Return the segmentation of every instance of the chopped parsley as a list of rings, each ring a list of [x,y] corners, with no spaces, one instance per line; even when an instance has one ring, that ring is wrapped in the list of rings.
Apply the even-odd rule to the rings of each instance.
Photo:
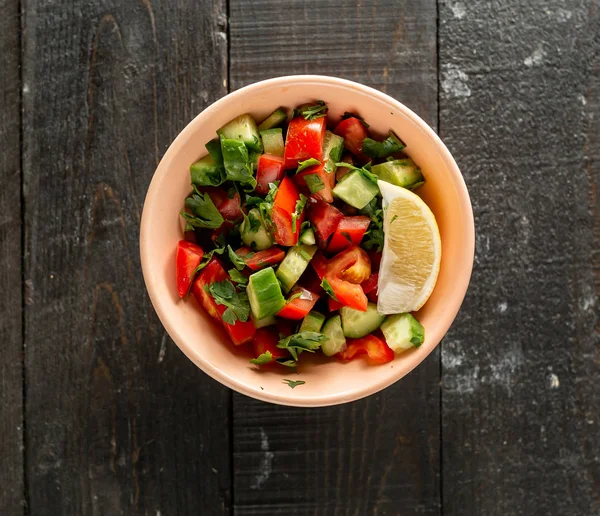
[[[304,351],[314,353],[327,338],[323,333],[308,331],[303,331],[281,339],[277,345],[278,348],[285,349],[290,353],[294,361],[298,361],[298,354]]]
[[[235,266],[237,270],[241,271],[245,268],[246,264],[245,260],[240,256],[235,253],[230,245],[227,246],[228,251],[228,255],[229,259],[234,266]],[[252,228],[252,224],[251,222],[251,226]]]
[[[305,381],[299,380],[295,381],[287,379],[283,379],[283,383],[287,383],[289,387],[293,389],[297,386],[302,385],[306,383]]]
[[[300,193],[300,198],[297,200],[294,212],[292,215],[292,233],[296,233],[297,225],[297,220],[301,215],[307,201],[307,197]]]
[[[330,284],[326,278],[323,278],[320,285],[329,296],[336,301],[338,301],[338,300],[333,289]]]
[[[319,100],[313,105],[306,105],[294,110],[292,114],[292,118],[293,118],[299,115],[303,116],[307,120],[314,120],[318,118],[326,116],[328,108],[324,101]]]
[[[232,281],[237,284],[238,284],[239,287],[244,288],[247,286],[248,282],[248,278],[242,274],[239,270],[238,270],[234,268],[228,271],[229,276]]]
[[[263,353],[257,357],[250,360],[251,363],[257,365],[264,365],[269,363],[273,361],[273,356],[271,352],[269,351],[265,351],[267,352]]]
[[[222,318],[225,323],[234,324],[238,320],[245,323],[249,317],[250,308],[248,298],[246,292],[237,292],[233,284],[228,280],[217,282],[211,284],[205,288],[212,296],[216,303],[227,307],[226,311],[223,313]]]
[[[364,138],[362,146],[362,152],[366,155],[372,158],[384,158],[396,153],[401,152],[406,146],[404,142],[398,138],[398,137],[394,132],[390,130],[389,135],[386,139],[380,142],[374,140],[370,138]]]
[[[304,170],[308,168],[316,165],[320,165],[321,163],[320,161],[314,158],[310,158],[308,159],[303,161],[299,161],[298,164],[299,165],[297,169],[296,174],[297,174]]]
[[[181,216],[186,220],[186,231],[197,228],[205,228],[214,229],[218,228],[223,224],[224,220],[208,193],[201,194],[194,186],[194,193],[185,200],[185,206],[193,213],[181,212]]]

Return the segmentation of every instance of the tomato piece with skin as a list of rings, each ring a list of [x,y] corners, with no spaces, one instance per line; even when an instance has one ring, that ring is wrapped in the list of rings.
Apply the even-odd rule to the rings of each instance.
[[[221,188],[217,187],[203,187],[198,190],[203,193],[207,193],[215,205],[218,210],[226,221],[235,221],[241,218],[242,214],[241,207],[241,201],[239,193],[236,191],[231,198],[229,197],[228,192]]]
[[[273,247],[266,250],[256,252],[249,257],[245,259],[247,266],[254,271],[259,270],[265,267],[274,265],[282,261],[285,256],[285,252],[281,249],[277,247]]]
[[[345,306],[331,297],[328,297],[328,308],[330,312],[332,312],[338,310],[342,307]]]
[[[284,307],[279,312],[277,316],[293,320],[301,320],[310,312],[320,297],[316,294],[300,286],[295,286],[290,293],[290,297],[300,294],[300,297],[297,297],[291,301],[288,301]]]
[[[258,159],[256,178],[257,182],[256,191],[261,194],[266,195],[269,191],[269,183],[281,180],[284,175],[284,159],[281,157],[268,154],[262,154]]]
[[[308,290],[316,294],[321,294],[323,290],[321,286],[321,279],[315,271],[314,267],[308,267],[302,275],[298,283],[298,284],[302,286]]]
[[[192,288],[192,293],[194,297],[203,308],[214,318],[222,323],[225,329],[234,345],[238,346],[251,341],[256,331],[256,329],[250,318],[245,322],[237,321],[233,324],[226,323],[222,319],[223,313],[227,310],[226,306],[218,304],[214,299],[210,293],[204,290],[205,286],[228,279],[228,275],[218,259],[213,257],[206,267],[200,272]]]
[[[372,273],[369,277],[368,279],[361,283],[361,287],[362,287],[365,294],[368,294],[374,290],[376,290],[378,285],[378,273]]]
[[[316,235],[320,242],[325,243],[329,237],[333,234],[339,223],[344,217],[341,211],[320,199],[310,197],[307,203],[307,216],[314,227]]]
[[[275,364],[275,360],[279,358],[283,358],[288,356],[288,353],[284,349],[276,347],[279,340],[279,336],[277,331],[273,326],[257,329],[252,342],[253,352],[256,359],[261,355],[267,352],[270,352],[274,360],[266,365]]]
[[[323,144],[326,127],[326,117],[321,117],[314,120],[307,120],[302,116],[297,116],[290,121],[288,126],[285,145],[284,156],[284,163],[285,169],[298,168],[298,162],[313,158],[322,161],[323,153]]]
[[[348,217],[344,217],[339,223],[331,239],[327,248],[327,252],[335,253],[339,252],[353,245],[359,245],[371,222],[370,218],[366,216],[350,216]]]
[[[367,130],[361,121],[355,117],[351,117],[341,121],[336,127],[334,131],[335,134],[344,138],[344,147],[354,155],[362,159],[366,159],[362,152],[362,148],[363,140],[368,137]]]
[[[371,363],[376,364],[382,364],[387,363],[393,360],[395,356],[394,352],[389,347],[385,341],[372,334],[359,339],[347,339],[347,348],[336,355],[341,361],[349,361],[361,356],[366,355]]]
[[[369,256],[361,247],[355,245],[341,252],[329,260],[327,274],[333,274],[341,279],[348,281],[355,284],[359,284],[368,279],[371,274],[371,268]]]
[[[326,273],[328,264],[327,260],[324,256],[320,250],[314,254],[312,259],[310,262],[314,270],[318,276],[319,280],[322,280]]]
[[[188,293],[193,277],[194,270],[197,268],[204,254],[202,248],[194,243],[184,240],[180,240],[177,246],[176,255],[176,281],[179,295],[182,299]]]
[[[319,164],[308,168],[293,176],[294,181],[307,197],[312,195],[315,199],[320,199],[328,203],[333,202],[332,185],[332,180],[334,180],[334,174],[326,172],[324,169],[324,164]],[[312,194],[306,182],[306,177],[310,175],[314,175],[317,174],[323,183],[323,187],[319,190]]]
[[[378,272],[379,270],[382,257],[382,252],[378,251],[369,251],[368,254],[371,261],[372,267],[373,272]]]
[[[363,312],[367,310],[368,300],[360,285],[354,284],[339,278],[334,275],[328,275],[325,277],[331,287],[337,300],[341,305],[350,307]]]
[[[279,245],[290,246],[296,245],[298,241],[300,231],[300,227],[304,219],[305,209],[297,218],[294,232],[293,215],[295,211],[297,202],[300,198],[300,193],[291,179],[286,176],[281,182],[275,196],[271,217],[274,227],[273,235],[275,240]]]

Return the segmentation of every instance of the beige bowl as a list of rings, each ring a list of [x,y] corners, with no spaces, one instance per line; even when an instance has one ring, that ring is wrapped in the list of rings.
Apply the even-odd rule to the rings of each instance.
[[[141,224],[140,246],[142,268],[148,292],[155,309],[169,334],[182,351],[202,370],[221,383],[251,397],[278,404],[315,407],[345,403],[373,394],[399,380],[419,364],[437,346],[455,318],[466,292],[473,264],[474,250],[474,222],[469,196],[462,176],[451,154],[433,130],[411,110],[384,93],[354,82],[326,76],[288,76],[256,83],[231,93],[205,109],[180,133],[169,148],[154,174],[146,197]],[[178,214],[190,189],[189,165],[206,153],[204,144],[214,137],[217,129],[238,115],[249,111],[259,121],[279,106],[292,107],[318,99],[324,100],[330,108],[329,117],[336,121],[344,111],[357,112],[366,119],[375,133],[386,134],[391,127],[406,143],[406,151],[423,170],[427,182],[418,192],[429,205],[438,220],[443,249],[439,277],[432,295],[417,316],[425,328],[425,342],[418,348],[397,356],[393,362],[373,367],[362,360],[344,363],[316,359],[299,367],[298,373],[287,369],[263,371],[249,363],[249,355],[235,348],[226,335],[192,299],[185,301],[178,299],[175,280],[175,248],[182,235],[182,224]],[[282,379],[303,380],[304,384],[291,389]]]

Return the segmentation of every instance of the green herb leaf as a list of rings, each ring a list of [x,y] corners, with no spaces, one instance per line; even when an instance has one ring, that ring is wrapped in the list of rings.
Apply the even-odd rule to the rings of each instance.
[[[318,100],[315,105],[302,106],[298,109],[295,109],[292,114],[292,118],[298,115],[302,115],[306,120],[314,120],[318,118],[326,116],[328,108],[324,101]]]
[[[245,261],[241,256],[237,255],[230,245],[227,246],[228,251],[228,255],[230,260],[235,267],[240,271],[244,269],[246,265]]]
[[[277,346],[278,348],[287,349],[295,359],[298,351],[302,351],[315,352],[327,338],[323,333],[308,331],[304,331],[289,336],[280,340]]]
[[[252,207],[258,206],[260,203],[264,202],[264,199],[258,196],[248,195],[246,195],[246,198],[245,203],[247,208],[249,209]]]
[[[310,174],[305,176],[305,180],[308,187],[311,193],[314,194],[318,192],[323,189],[325,185],[321,178],[318,174]]]
[[[224,167],[227,175],[227,179],[250,185],[253,189],[256,185],[256,180],[253,175],[253,169],[247,149],[244,143],[238,140],[233,139],[221,138],[221,145],[223,157]]]
[[[190,197],[186,198],[185,203],[186,207],[190,209],[193,213],[182,212],[181,215],[193,228],[207,228],[214,229],[218,228],[223,224],[224,220],[222,216],[218,211],[208,193],[201,194],[197,193],[193,193]]]
[[[301,215],[307,201],[307,197],[300,193],[300,196],[296,203],[295,210],[292,216],[292,233],[296,233],[296,225],[297,220]]]
[[[402,151],[406,146],[402,140],[400,140],[394,132],[390,130],[389,135],[386,139],[380,142],[374,140],[370,138],[364,138],[362,146],[362,152],[366,155],[372,158],[384,158],[398,152]]]
[[[294,300],[301,297],[302,296],[302,292],[297,292],[293,294],[288,298],[287,303],[291,303]]]
[[[391,220],[390,223],[390,224],[394,222],[398,217],[398,215],[394,215]]]
[[[287,383],[289,387],[293,389],[297,386],[305,384],[306,382],[301,380],[295,381],[287,379],[283,379],[283,383]]]
[[[248,321],[250,309],[248,298],[245,292],[238,293],[230,280],[225,280],[210,284],[208,290],[216,303],[228,307],[222,317],[223,321],[229,324],[235,324],[236,320],[243,322]]]
[[[341,121],[350,118],[355,118],[359,120],[365,128],[369,128],[370,126],[360,115],[346,111],[341,117]]]
[[[336,301],[338,301],[338,300],[330,284],[326,278],[323,278],[320,285],[329,296]]]
[[[257,357],[250,360],[251,363],[257,365],[264,365],[269,363],[273,361],[273,356],[271,352],[269,351],[265,351],[267,352],[263,353]]]
[[[314,158],[310,158],[306,160],[298,162],[298,167],[296,173],[297,174],[304,170],[308,168],[316,165],[320,165],[321,163],[320,161]]]
[[[235,269],[230,269],[228,272],[229,276],[233,282],[235,282],[240,288],[244,288],[247,286],[248,282],[248,278],[245,276],[238,270],[234,268]]]
[[[293,359],[284,358],[280,358],[276,360],[279,364],[287,367],[294,368],[297,366],[297,361]]]

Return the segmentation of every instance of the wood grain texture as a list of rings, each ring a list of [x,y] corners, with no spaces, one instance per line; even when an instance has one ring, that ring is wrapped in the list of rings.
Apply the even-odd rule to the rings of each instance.
[[[234,394],[234,510],[239,515],[310,514],[440,514],[439,458],[439,353],[433,353],[418,369],[394,386],[375,396],[341,407],[318,409],[300,409],[272,406]],[[280,75],[304,73],[335,75],[354,80],[386,91],[414,109],[434,126],[437,118],[436,30],[436,6],[434,1],[382,2],[335,1],[331,2],[253,1],[230,0],[230,79],[233,90],[258,80]]]
[[[477,227],[476,260],[470,291],[455,327],[444,342],[442,354],[443,450],[443,514],[530,515],[591,515],[600,513],[600,354],[598,293],[600,285],[598,187],[600,172],[600,5],[596,0],[509,2],[475,0],[471,2],[446,1],[440,4],[440,52],[441,74],[440,131],[462,169],[471,192]]]
[[[19,2],[12,0],[0,0],[0,81],[0,199],[0,283],[3,291],[0,297],[0,398],[0,514],[10,516],[24,513],[23,469],[23,416],[22,319],[21,224],[20,116],[20,31]]]
[[[230,494],[229,392],[199,371],[170,341],[158,321],[145,292],[138,255],[139,222],[146,188],[161,155],[183,126],[206,105],[225,93],[226,43],[222,33],[225,2],[156,2],[83,1],[66,3],[31,0],[24,4],[24,179],[27,232],[26,277],[30,285],[30,303],[26,306],[27,430],[27,471],[30,513],[37,515],[146,515],[221,514],[230,513]]]

